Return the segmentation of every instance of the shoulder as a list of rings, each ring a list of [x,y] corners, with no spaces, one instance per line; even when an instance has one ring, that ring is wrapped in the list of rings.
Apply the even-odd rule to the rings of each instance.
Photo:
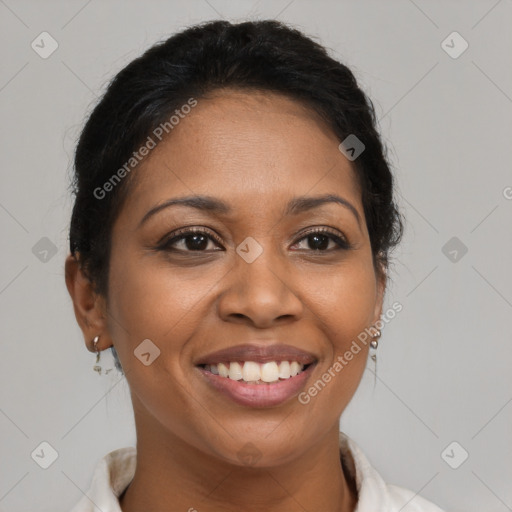
[[[101,458],[96,465],[88,491],[72,509],[71,512],[94,512],[99,509],[105,512],[121,512],[118,499],[120,495],[129,484],[135,473],[136,459],[136,447],[128,446],[111,451]]]
[[[355,512],[374,512],[378,510],[382,512],[445,512],[433,503],[420,496],[415,492],[395,485],[387,484],[370,462],[356,442],[340,431],[340,453],[344,470],[348,471],[350,477],[354,479],[358,494],[358,500]]]

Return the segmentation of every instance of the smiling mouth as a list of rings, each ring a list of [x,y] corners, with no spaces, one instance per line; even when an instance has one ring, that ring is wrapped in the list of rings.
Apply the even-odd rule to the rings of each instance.
[[[271,361],[263,363],[259,363],[254,361],[234,361],[215,364],[202,364],[197,365],[205,370],[205,371],[223,378],[239,381],[251,385],[270,385],[278,382],[292,379],[306,370],[315,363],[304,364],[297,361]]]

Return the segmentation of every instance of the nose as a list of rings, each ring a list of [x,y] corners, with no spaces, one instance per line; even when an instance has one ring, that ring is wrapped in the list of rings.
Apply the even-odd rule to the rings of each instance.
[[[271,263],[264,252],[255,261],[248,263],[241,258],[236,262],[234,267],[226,277],[226,288],[218,300],[218,308],[219,316],[226,322],[245,323],[257,328],[268,328],[284,323],[297,321],[303,314],[304,306],[296,291],[296,276],[282,264],[278,264],[275,258]]]

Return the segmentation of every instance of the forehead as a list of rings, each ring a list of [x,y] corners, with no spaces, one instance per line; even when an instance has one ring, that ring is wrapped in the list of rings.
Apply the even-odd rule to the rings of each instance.
[[[281,94],[267,92],[222,90],[198,100],[197,105],[186,115],[182,116],[169,135],[156,145],[148,157],[137,169],[133,186],[127,199],[131,204],[131,211],[147,209],[170,198],[184,195],[205,194],[218,197],[238,208],[268,207],[287,200],[292,196],[300,196],[309,194],[340,193],[355,203],[360,203],[360,188],[351,164],[338,149],[339,140],[329,126],[310,108]]]

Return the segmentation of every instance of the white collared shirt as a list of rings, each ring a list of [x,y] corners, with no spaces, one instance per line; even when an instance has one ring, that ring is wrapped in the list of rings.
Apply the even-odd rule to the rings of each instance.
[[[358,494],[358,499],[355,512],[443,512],[440,508],[409,490],[393,485],[388,485],[371,465],[356,443],[344,433],[340,432],[340,455],[344,466],[355,478]],[[124,447],[113,451],[104,456],[97,465],[94,472],[91,485],[88,491],[70,512],[94,512],[96,507],[103,512],[122,512],[118,498],[130,483],[135,473],[136,459],[136,447]]]

